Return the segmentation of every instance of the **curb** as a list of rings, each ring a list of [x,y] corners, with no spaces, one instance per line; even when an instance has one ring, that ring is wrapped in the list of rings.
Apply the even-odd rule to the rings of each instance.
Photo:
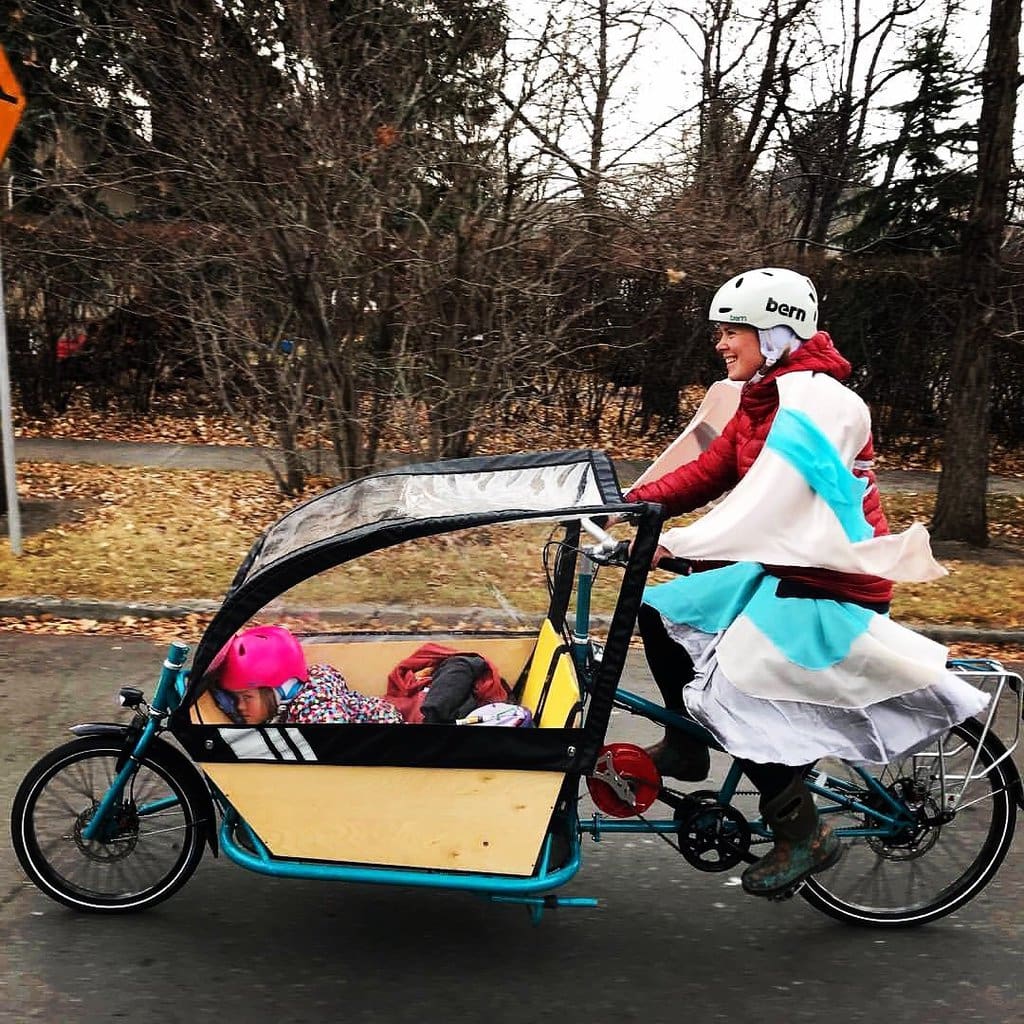
[[[111,621],[124,617],[153,618],[179,618],[195,614],[213,614],[220,606],[220,602],[199,600],[183,600],[175,604],[155,604],[128,602],[109,602],[90,599],[67,599],[46,596],[38,597],[0,598],[0,617],[18,617],[48,615],[59,618]]]
[[[398,605],[357,604],[343,607],[295,606],[273,602],[261,610],[272,615],[300,619],[317,619],[325,622],[360,620],[376,620],[388,625],[466,624],[476,626],[495,625],[537,628],[544,617],[511,610],[448,607],[414,609]],[[0,617],[14,617],[48,615],[59,618],[79,618],[112,621],[126,616],[151,619],[180,618],[192,615],[213,615],[223,602],[210,600],[182,600],[176,603],[111,602],[92,599],[67,599],[45,596],[40,597],[0,598]],[[595,625],[607,625],[608,617],[592,616]]]
[[[338,622],[357,620],[375,620],[384,625],[424,626],[441,625],[494,626],[532,628],[539,626],[542,616],[496,609],[486,610],[475,608],[422,608],[417,610],[395,605],[357,605],[323,608],[272,604],[263,610],[283,617]],[[58,618],[112,621],[125,617],[156,619],[182,618],[191,615],[212,615],[220,608],[221,602],[209,600],[183,600],[177,603],[155,604],[131,602],[111,602],[88,599],[62,599],[54,597],[0,598],[0,617],[18,617],[48,615]],[[966,642],[1024,645],[1024,629],[1001,630],[985,627],[970,627],[904,622],[907,627],[939,643]],[[608,627],[609,616],[594,615],[591,622],[598,627]]]

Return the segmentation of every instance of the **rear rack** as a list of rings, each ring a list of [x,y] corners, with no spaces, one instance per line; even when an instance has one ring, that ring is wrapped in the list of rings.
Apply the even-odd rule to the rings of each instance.
[[[947,662],[947,669],[952,673],[969,681],[983,691],[992,695],[985,718],[981,723],[980,740],[959,796],[955,799],[955,806],[959,808],[968,783],[978,777],[976,773],[981,747],[993,728],[1004,698],[1010,699],[1014,722],[1012,739],[1004,740],[1000,737],[1006,748],[982,774],[990,770],[1007,759],[1011,759],[1020,743],[1022,717],[1024,713],[1024,680],[1020,674],[1006,669],[1000,662],[993,659],[980,658],[976,659],[953,659]],[[1016,796],[1019,804],[1024,810],[1024,792],[1019,791]]]

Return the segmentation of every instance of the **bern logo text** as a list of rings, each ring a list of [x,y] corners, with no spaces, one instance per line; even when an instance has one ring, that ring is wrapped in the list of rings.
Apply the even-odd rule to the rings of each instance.
[[[785,303],[778,303],[772,298],[768,296],[765,308],[767,312],[776,312],[783,316],[789,317],[799,322],[805,321],[807,314],[803,308]]]

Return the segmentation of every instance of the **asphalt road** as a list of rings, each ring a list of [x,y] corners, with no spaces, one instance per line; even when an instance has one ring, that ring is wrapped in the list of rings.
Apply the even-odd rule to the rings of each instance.
[[[578,1020],[657,1024],[680,1021],[773,1024],[826,1021],[925,1024],[950,1021],[1023,1022],[1021,957],[1024,947],[1024,871],[1020,836],[996,880],[967,909],[923,929],[885,934],[835,923],[798,899],[778,906],[743,896],[733,875],[697,873],[661,841],[611,836],[596,845],[586,838],[584,867],[562,894],[600,897],[598,909],[563,909],[532,926],[523,908],[491,905],[477,898],[398,889],[268,880],[207,856],[186,888],[162,906],[130,918],[108,919],[77,915],[47,900],[24,879],[14,858],[5,825],[0,844],[0,1022],[61,1021],[259,1022],[532,1022]],[[125,683],[151,690],[164,651],[146,642],[99,636],[47,637],[0,633],[0,765],[0,803],[7,818],[15,786],[33,761],[67,737],[66,726],[89,718],[117,719],[112,694]],[[650,725],[618,715],[610,736],[650,741]],[[643,692],[647,686],[637,658],[629,666],[629,685]]]

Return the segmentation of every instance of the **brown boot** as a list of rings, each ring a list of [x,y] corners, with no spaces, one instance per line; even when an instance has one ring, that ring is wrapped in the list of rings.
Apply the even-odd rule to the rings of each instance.
[[[819,818],[810,792],[800,778],[796,779],[779,795],[761,805],[764,821],[771,826],[775,840],[773,848],[767,854],[744,871],[741,879],[744,890],[751,895],[770,896],[784,892],[801,880],[835,865],[842,855],[842,846],[829,827]]]
[[[681,731],[673,729],[666,729],[664,739],[646,749],[662,777],[694,782],[707,779],[710,769],[710,754],[707,746],[696,739]]]

